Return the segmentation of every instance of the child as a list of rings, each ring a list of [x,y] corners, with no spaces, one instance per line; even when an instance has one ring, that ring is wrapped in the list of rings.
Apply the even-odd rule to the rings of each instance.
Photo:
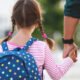
[[[7,43],[9,50],[12,50],[17,47],[21,47],[22,48],[25,44],[32,36],[32,34],[36,28],[39,28],[41,32],[43,39],[44,37],[47,43],[48,43],[49,47],[48,47],[46,43],[42,41],[38,41],[40,40],[34,42],[30,48],[29,47],[28,52],[30,52],[34,57],[36,61],[40,74],[42,75],[43,67],[44,65],[44,67],[47,71],[49,75],[50,75],[52,79],[57,80],[59,80],[69,69],[73,64],[76,59],[76,57],[74,53],[75,50],[74,50],[70,53],[69,57],[68,57],[63,60],[63,64],[59,65],[56,64],[54,60],[53,55],[50,50],[49,48],[51,48],[52,50],[53,46],[53,41],[49,39],[48,38],[43,29],[42,22],[42,14],[40,9],[39,4],[36,0],[18,0],[14,7],[12,17],[12,32],[9,33],[8,37],[4,40],[2,41],[7,41]],[[18,30],[16,35],[14,35],[11,39],[11,37],[14,32],[16,27],[17,27]],[[0,47],[0,52],[2,51],[2,47]]]

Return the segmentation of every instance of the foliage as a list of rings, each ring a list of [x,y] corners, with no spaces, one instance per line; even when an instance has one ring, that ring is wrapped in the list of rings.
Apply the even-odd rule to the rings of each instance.
[[[63,12],[61,8],[59,8],[59,6],[60,0],[38,0],[41,4],[44,11],[43,19],[44,17],[43,23],[45,30],[49,37],[52,37],[54,32],[57,31],[59,31],[61,34],[63,31]],[[40,37],[40,35],[39,31],[36,31],[34,34],[39,37]]]

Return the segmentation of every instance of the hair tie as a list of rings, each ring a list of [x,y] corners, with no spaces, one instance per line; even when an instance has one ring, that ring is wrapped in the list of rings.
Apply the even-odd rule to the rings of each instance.
[[[11,36],[12,34],[12,32],[8,32],[8,36]]]
[[[45,33],[43,33],[42,36],[45,40],[47,38],[47,34]]]

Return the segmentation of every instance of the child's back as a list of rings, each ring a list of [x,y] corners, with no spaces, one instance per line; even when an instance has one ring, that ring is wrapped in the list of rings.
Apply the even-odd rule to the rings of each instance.
[[[65,59],[61,65],[58,65],[56,64],[54,59],[52,53],[46,43],[41,41],[35,41],[32,45],[28,50],[28,52],[32,54],[34,57],[36,61],[40,74],[42,75],[43,70],[43,66],[45,70],[46,69],[49,74],[52,78],[52,79],[57,80],[59,80],[61,76],[62,76],[66,73],[64,72],[68,72],[66,71],[72,66],[73,62],[69,57]],[[13,50],[15,48],[20,47],[22,46],[17,46],[17,45],[11,42],[7,42],[9,50]],[[0,52],[2,52],[2,48],[0,45]]]

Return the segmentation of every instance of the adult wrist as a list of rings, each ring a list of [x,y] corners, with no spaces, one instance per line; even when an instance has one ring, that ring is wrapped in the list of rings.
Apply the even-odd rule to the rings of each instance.
[[[62,39],[63,44],[73,44],[74,40],[72,39],[66,39],[62,38]]]

